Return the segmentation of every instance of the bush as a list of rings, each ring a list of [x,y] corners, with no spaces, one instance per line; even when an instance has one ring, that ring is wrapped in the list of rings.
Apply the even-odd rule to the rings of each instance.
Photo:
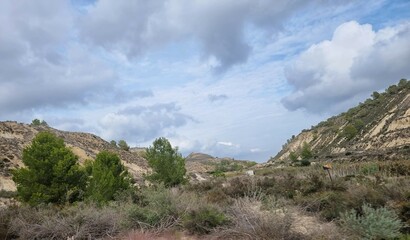
[[[367,239],[391,239],[396,238],[400,236],[400,230],[403,226],[403,223],[399,220],[397,215],[392,211],[385,208],[381,208],[375,209],[366,204],[362,206],[363,215],[359,215],[354,209],[341,215],[341,224],[343,228],[347,231],[352,233],[357,236]]]
[[[302,235],[291,230],[292,222],[293,220],[290,214],[280,214],[267,211],[262,211],[257,207],[261,205],[260,201],[250,198],[240,198],[235,200],[230,209],[228,209],[227,216],[231,219],[231,223],[217,234],[217,239],[270,239],[303,239]]]
[[[334,192],[319,192],[306,196],[298,196],[296,199],[296,203],[300,205],[304,210],[311,212],[316,212],[320,213],[320,216],[325,219],[330,221],[339,217],[341,213],[348,209],[346,205],[346,199],[344,195],[340,193]]]
[[[139,199],[138,204],[131,208],[128,214],[128,221],[131,226],[137,226],[141,228],[163,228],[168,227],[174,223],[178,217],[177,211],[172,201],[172,197],[170,191],[163,186],[165,185],[159,185],[152,188],[145,188],[141,189],[138,197]]]
[[[300,161],[300,165],[303,166],[310,166],[311,164],[311,162],[309,160],[305,159],[304,159]]]
[[[184,227],[191,233],[203,234],[207,234],[211,232],[215,228],[223,225],[227,223],[228,221],[225,215],[221,212],[216,209],[209,206],[204,206],[196,210],[191,210],[185,217],[183,221]]]
[[[115,208],[111,207],[97,208],[92,205],[87,205],[81,204],[77,206],[72,206],[61,209],[51,207],[37,208],[29,208],[25,207],[18,209],[16,213],[11,219],[10,224],[9,234],[20,239],[67,239],[71,238],[76,239],[100,239],[115,235],[119,233],[121,229],[121,223],[123,220],[122,212]]]

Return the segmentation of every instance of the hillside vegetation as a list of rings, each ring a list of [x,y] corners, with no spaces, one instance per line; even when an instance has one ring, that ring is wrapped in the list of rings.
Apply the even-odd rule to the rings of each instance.
[[[24,166],[22,159],[23,149],[29,145],[34,138],[39,132],[48,131],[63,139],[66,146],[79,158],[79,162],[82,164],[89,159],[95,159],[98,153],[102,151],[107,150],[118,154],[123,164],[125,165],[132,176],[138,182],[143,181],[143,176],[149,169],[148,165],[145,159],[137,154],[122,149],[112,145],[108,142],[97,136],[89,133],[73,132],[62,131],[53,128],[44,123],[42,124],[35,121],[31,124],[25,124],[12,121],[0,122],[0,190],[9,191],[13,191],[17,188],[11,178],[11,170],[20,167]]]
[[[296,159],[302,160],[307,157],[302,156],[302,152],[307,150],[312,154],[306,158],[313,161],[327,160],[344,160],[353,161],[399,159],[408,159],[410,151],[410,81],[403,79],[396,85],[389,86],[384,93],[374,92],[371,97],[357,106],[337,116],[332,117],[322,122],[308,130],[303,130],[299,135],[291,137],[283,147],[281,151],[273,158],[268,162],[290,162]]]
[[[6,206],[0,206],[0,239],[222,239],[270,240],[329,239],[410,239],[410,193],[409,126],[410,83],[403,79],[398,85],[390,87],[383,93],[374,93],[372,98],[345,113],[329,119],[291,139],[275,159],[275,163],[262,164],[225,158],[216,158],[202,153],[193,153],[184,159],[175,147],[171,146],[167,139],[159,138],[147,149],[124,150],[91,134],[63,132],[50,128],[41,122],[36,126],[8,122],[0,124],[1,144],[3,184],[12,174],[18,185],[17,191],[0,189],[0,200],[11,200]],[[331,165],[315,164],[310,163],[319,160],[332,161]],[[144,184],[134,184],[136,176],[149,181]],[[137,168],[153,170],[137,174],[130,171]],[[88,159],[95,156],[95,160],[83,161],[81,155]],[[190,177],[196,177],[195,181],[186,181]],[[249,168],[253,174],[244,174]],[[206,173],[205,178],[196,173]],[[52,141],[42,141],[43,137]],[[133,176],[134,180],[129,177],[128,172]]]

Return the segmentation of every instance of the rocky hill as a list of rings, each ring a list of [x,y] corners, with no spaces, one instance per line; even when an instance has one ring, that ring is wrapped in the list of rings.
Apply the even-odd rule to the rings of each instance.
[[[92,134],[86,133],[69,132],[57,130],[44,125],[36,126],[20,123],[7,121],[5,122],[0,122],[0,189],[11,191],[15,190],[15,185],[11,178],[10,170],[23,165],[21,158],[23,148],[30,144],[35,135],[41,131],[50,131],[54,133],[59,137],[63,138],[67,146],[79,157],[80,163],[84,162],[87,159],[93,159],[100,151],[105,150],[113,151],[119,155],[124,165],[128,167],[129,172],[133,175],[136,180],[142,180],[142,175],[148,171],[147,161],[136,154],[114,147],[104,140],[99,137]]]
[[[365,160],[410,159],[410,82],[403,78],[398,85],[391,86],[382,93],[374,92],[371,97],[364,102],[353,108],[337,116],[332,117],[322,122],[308,130],[303,130],[300,134],[289,139],[280,152],[273,158],[268,162],[288,162],[296,159],[300,159],[304,148],[308,153],[310,152],[314,161],[329,160],[334,161],[343,160],[358,161]]]

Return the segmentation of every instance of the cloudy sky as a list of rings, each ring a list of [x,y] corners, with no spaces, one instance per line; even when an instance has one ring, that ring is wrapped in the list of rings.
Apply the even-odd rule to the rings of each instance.
[[[43,119],[53,127],[64,130],[90,132],[109,140],[125,139],[131,146],[149,146],[156,137],[165,136],[186,155],[192,152],[204,152],[218,157],[229,156],[239,159],[249,159],[262,162],[275,155],[290,136],[354,105],[365,99],[375,90],[381,90],[403,78],[410,79],[410,0],[375,0],[371,1],[353,0],[173,0],[61,0],[0,0],[0,121],[11,120],[28,123],[34,118]]]

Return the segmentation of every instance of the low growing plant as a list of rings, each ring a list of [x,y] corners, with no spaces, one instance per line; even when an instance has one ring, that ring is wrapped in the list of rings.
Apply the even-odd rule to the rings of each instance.
[[[370,206],[371,205],[363,204],[362,209],[363,214],[359,215],[356,210],[351,210],[342,214],[341,217],[341,224],[344,229],[351,232],[355,235],[365,239],[390,239],[397,238],[401,236],[400,230],[403,226],[403,224],[398,217],[395,212],[384,207],[375,209]]]

